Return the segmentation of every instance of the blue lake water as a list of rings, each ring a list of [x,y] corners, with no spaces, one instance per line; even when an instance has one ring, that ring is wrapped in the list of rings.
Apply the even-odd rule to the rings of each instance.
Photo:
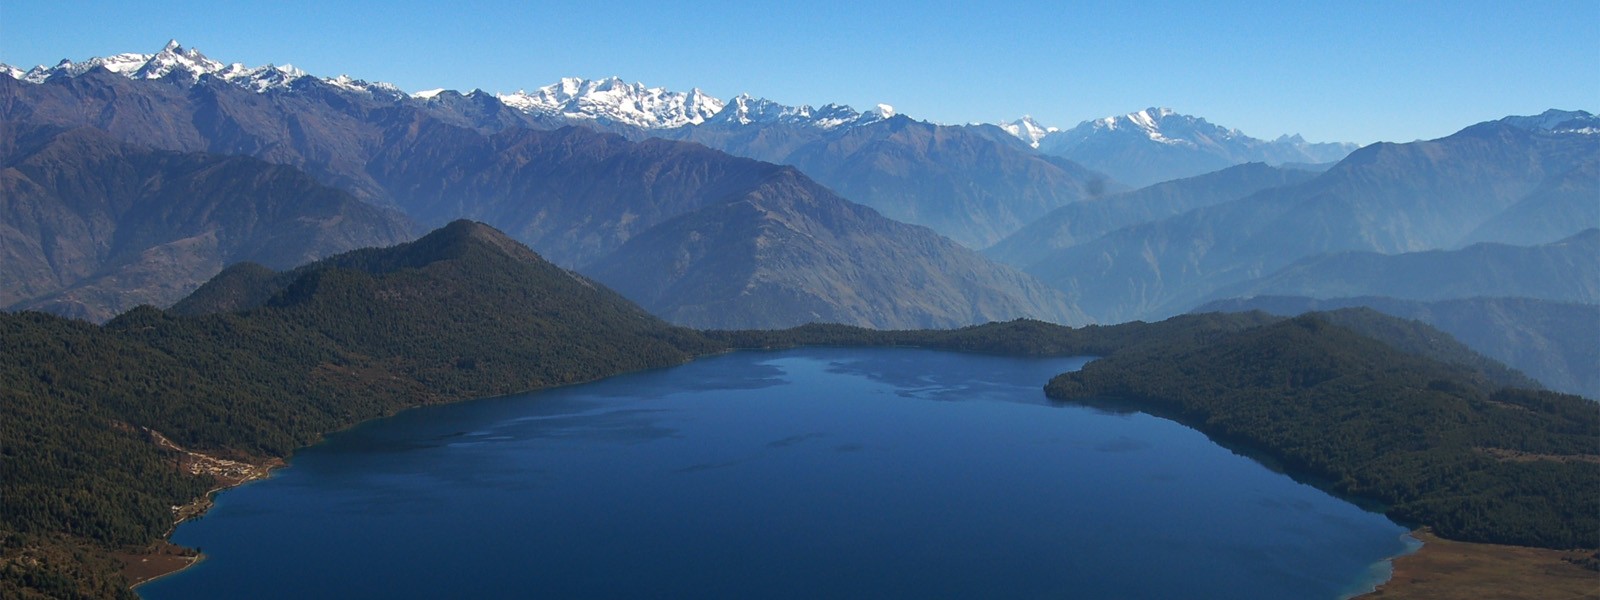
[[[907,349],[814,348],[779,352],[742,352],[561,389],[419,409],[367,423],[301,452],[272,478],[222,493],[207,516],[180,526],[173,539],[207,554],[200,564],[137,589],[150,600],[240,598],[1340,598],[1387,578],[1387,558],[1407,551],[1403,528],[1218,446],[1191,429],[1161,419],[1049,403],[1041,388],[1052,375],[1080,367],[1086,359],[1026,359]]]

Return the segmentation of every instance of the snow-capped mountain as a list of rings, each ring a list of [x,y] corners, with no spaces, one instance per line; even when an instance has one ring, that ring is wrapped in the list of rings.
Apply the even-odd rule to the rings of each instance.
[[[1038,148],[1042,139],[1048,135],[1060,131],[1057,127],[1046,127],[1039,124],[1030,116],[1025,116],[1020,119],[1007,123],[998,123],[998,127],[1026,142],[1034,148]]]
[[[879,104],[874,110],[862,113],[848,106],[830,103],[817,108],[808,105],[790,106],[744,93],[730,100],[722,110],[707,120],[705,124],[733,125],[737,126],[782,124],[814,127],[819,129],[830,130],[845,126],[864,125],[891,117],[896,113],[890,105]]]
[[[1152,107],[1143,110],[1084,122],[1070,129],[1047,134],[1038,139],[1036,146],[1041,152],[1066,157],[1087,166],[1107,173],[1118,180],[1138,186],[1205,173],[1248,162],[1285,163],[1325,163],[1340,160],[1358,146],[1346,143],[1309,143],[1297,135],[1286,135],[1270,141],[1251,137],[1238,130],[1215,125],[1202,118],[1179,113],[1169,108]]]
[[[1194,147],[1221,145],[1233,140],[1252,139],[1236,129],[1230,129],[1211,124],[1202,118],[1179,114],[1169,108],[1153,107],[1123,115],[1111,116],[1082,123],[1071,129],[1050,137],[1050,147],[1056,149],[1069,149],[1093,138],[1109,136],[1143,138],[1160,144]]]
[[[599,79],[564,78],[555,83],[529,91],[491,95],[499,103],[530,118],[526,121],[536,126],[557,126],[564,123],[593,123],[611,128],[661,130],[715,122],[727,125],[760,125],[778,123],[807,126],[826,130],[872,123],[894,116],[894,108],[883,104],[863,113],[845,105],[829,104],[820,107],[783,105],[745,94],[728,103],[696,88],[684,93],[611,78]],[[261,93],[291,89],[306,77],[340,89],[365,94],[387,101],[413,101],[440,105],[443,88],[407,94],[392,84],[366,81],[345,75],[321,79],[289,65],[249,67],[239,63],[225,64],[172,40],[156,54],[126,53],[74,62],[66,59],[52,67],[38,66],[28,70],[0,63],[0,72],[15,79],[38,84],[57,76],[75,77],[99,67],[130,78],[147,80],[177,77],[193,85],[206,75]],[[455,97],[477,97],[484,92],[475,91]]]
[[[1567,111],[1552,109],[1538,115],[1528,116],[1512,116],[1501,119],[1500,122],[1522,129],[1530,131],[1556,133],[1572,133],[1593,135],[1600,134],[1600,118],[1586,111]]]
[[[196,49],[186,48],[174,39],[155,54],[124,53],[108,57],[97,57],[78,62],[65,59],[53,67],[37,66],[25,72],[14,66],[0,64],[0,70],[16,79],[38,84],[57,76],[76,77],[98,67],[134,79],[147,80],[178,77],[192,84],[207,75],[259,92],[275,89],[288,89],[296,82],[311,75],[290,65],[277,66],[272,64],[251,68],[239,63],[226,64],[209,58]],[[380,95],[404,95],[395,86],[384,83],[371,83],[341,75],[334,78],[321,78],[323,82],[348,90]]]
[[[723,109],[724,102],[695,88],[686,93],[646,87],[641,83],[627,84],[619,78],[589,80],[578,78],[563,78],[559,82],[528,92],[524,91],[496,96],[507,106],[534,115],[563,117],[569,119],[605,121],[649,129],[677,127],[692,124],[700,124]]]

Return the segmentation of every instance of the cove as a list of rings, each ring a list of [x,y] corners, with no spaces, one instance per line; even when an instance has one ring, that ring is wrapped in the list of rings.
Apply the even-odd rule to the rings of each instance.
[[[1018,358],[909,349],[810,348],[777,352],[740,352],[576,386],[413,410],[361,425],[302,451],[274,477],[222,493],[208,515],[178,527],[173,542],[202,549],[207,558],[189,569],[137,588],[149,600],[220,598],[819,598],[1341,598],[1388,578],[1386,558],[1406,552],[1405,528],[1222,448],[1191,428],[1143,414],[1116,414],[1047,401],[1041,388],[1052,375],[1081,367],[1086,358]]]

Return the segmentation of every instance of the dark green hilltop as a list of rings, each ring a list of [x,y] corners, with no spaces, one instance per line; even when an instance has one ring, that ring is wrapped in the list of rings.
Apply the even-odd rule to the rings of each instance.
[[[259,464],[284,458],[330,432],[410,407],[593,380],[628,371],[676,365],[703,355],[737,349],[807,345],[914,346],[1005,354],[1102,356],[1081,372],[1060,376],[1046,388],[1054,398],[1172,417],[1348,498],[1377,501],[1402,522],[1434,526],[1445,537],[1558,548],[1593,547],[1600,538],[1600,413],[1582,398],[1538,390],[1525,376],[1470,352],[1436,329],[1369,311],[1338,311],[1288,319],[1257,313],[1184,315],[1161,322],[1070,328],[1026,319],[951,330],[883,331],[835,325],[809,325],[781,331],[697,331],[669,325],[591,280],[551,264],[490,226],[459,220],[409,244],[350,252],[282,272],[251,264],[233,265],[169,310],[140,306],[100,326],[38,312],[0,314],[0,598],[133,598],[113,553],[139,551],[160,542],[173,526],[173,506],[188,504],[217,486],[216,480],[179,471],[177,451],[159,445],[157,434],[188,450]]]

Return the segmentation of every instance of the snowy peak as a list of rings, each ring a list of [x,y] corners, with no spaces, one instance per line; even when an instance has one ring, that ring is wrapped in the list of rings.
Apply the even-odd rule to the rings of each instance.
[[[1357,148],[1355,144],[1343,143],[1309,143],[1297,135],[1284,135],[1270,141],[1251,137],[1238,130],[1213,124],[1204,119],[1161,107],[1151,107],[1139,111],[1087,121],[1067,130],[1049,134],[1039,141],[1040,152],[1065,157],[1106,173],[1119,181],[1137,186],[1196,175],[1247,162],[1284,163],[1325,163],[1340,160]]]
[[[77,77],[96,68],[104,68],[114,73],[135,79],[159,79],[175,74],[193,83],[202,75],[218,73],[226,68],[222,63],[211,59],[196,50],[185,48],[175,40],[171,40],[157,54],[122,53],[108,57],[97,57],[78,62],[64,59],[53,67],[36,66],[18,78],[33,83],[41,83],[50,77],[59,76]],[[14,71],[15,67],[8,67],[7,72]]]
[[[746,93],[735,97],[727,102],[723,110],[706,121],[710,123],[746,125],[759,124],[772,124],[781,123],[788,124],[810,122],[815,111],[809,106],[794,107],[780,104],[763,98],[756,98]]]
[[[104,68],[111,72],[134,79],[149,80],[175,77],[194,85],[204,76],[211,76],[260,93],[275,89],[287,89],[297,81],[311,75],[290,65],[276,66],[272,64],[251,68],[239,63],[226,64],[212,59],[195,49],[183,47],[177,40],[171,40],[156,54],[123,53],[108,57],[97,57],[78,62],[63,60],[53,67],[38,66],[25,72],[8,65],[0,65],[1,70],[22,81],[41,83],[56,76],[77,77],[96,68]],[[387,83],[371,83],[341,75],[337,78],[321,79],[326,83],[343,89],[377,95],[403,97],[404,93]]]
[[[397,87],[386,82],[369,82],[342,74],[336,77],[324,79],[324,83],[346,90],[371,95],[377,97],[388,97],[394,99],[401,99],[410,96]]]
[[[1190,146],[1204,145],[1209,142],[1245,137],[1241,132],[1212,125],[1201,118],[1180,114],[1170,108],[1160,107],[1151,107],[1143,110],[1118,116],[1112,116],[1092,121],[1087,121],[1067,132],[1070,138],[1082,137],[1086,138],[1111,132],[1119,132],[1123,135],[1142,136],[1154,142],[1171,145]]]
[[[1105,143],[1109,140],[1144,141],[1165,145],[1239,156],[1253,155],[1247,160],[1265,160],[1273,151],[1256,158],[1252,149],[1271,147],[1303,149],[1316,147],[1315,157],[1332,157],[1333,161],[1354,149],[1352,144],[1310,144],[1298,135],[1283,135],[1272,141],[1253,138],[1238,130],[1215,125],[1202,118],[1179,113],[1169,108],[1151,107],[1140,111],[1083,122],[1069,130],[1047,135],[1040,143],[1045,149],[1063,152],[1087,143]]]
[[[1055,127],[1046,127],[1039,124],[1030,115],[1026,115],[1020,119],[1007,123],[998,123],[998,127],[1029,144],[1031,147],[1038,148],[1041,140],[1047,135],[1060,131]]]
[[[894,115],[894,108],[881,103],[872,111],[861,113],[846,105],[830,104],[815,108],[809,105],[792,106],[779,103],[745,93],[724,102],[711,98],[709,99],[723,104],[720,110],[697,124],[728,126],[759,126],[780,124],[829,130],[841,127],[863,125],[882,120]]]
[[[76,77],[99,67],[131,79],[148,80],[174,78],[194,86],[208,76],[258,93],[295,90],[306,78],[335,88],[387,101],[439,102],[439,95],[448,92],[478,101],[495,101],[525,114],[568,122],[593,122],[649,129],[666,129],[714,122],[741,126],[780,123],[825,129],[863,125],[897,116],[893,107],[883,103],[864,113],[840,104],[788,106],[744,94],[729,103],[695,88],[683,93],[637,83],[630,84],[617,77],[599,79],[567,78],[534,90],[492,95],[476,89],[464,95],[443,88],[407,94],[392,84],[362,80],[345,75],[329,78],[317,78],[291,65],[250,67],[240,63],[225,64],[172,40],[154,54],[127,53],[75,62],[66,59],[52,67],[38,66],[26,71],[0,62],[0,72],[15,79],[40,84],[54,77]]]
[[[207,57],[197,50],[184,48],[176,40],[172,40],[158,53],[153,55],[130,76],[136,79],[159,79],[175,73],[185,77],[192,82],[197,80],[201,75],[217,73],[225,68],[223,64]]]
[[[506,106],[531,114],[561,117],[569,119],[606,121],[650,129],[668,128],[701,123],[724,109],[724,103],[696,88],[686,93],[672,92],[662,88],[649,88],[640,83],[628,84],[619,78],[596,79],[566,78],[530,92],[522,91],[497,96]]]
[[[1511,116],[1501,119],[1499,122],[1528,131],[1552,133],[1570,133],[1594,135],[1600,134],[1600,118],[1586,111],[1567,111],[1551,109],[1538,115],[1530,116]]]

